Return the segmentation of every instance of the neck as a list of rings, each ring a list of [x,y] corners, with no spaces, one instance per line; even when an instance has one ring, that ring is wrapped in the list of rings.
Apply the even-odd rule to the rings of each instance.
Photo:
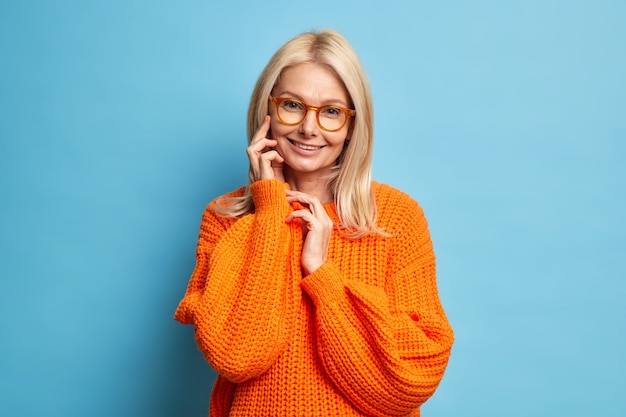
[[[327,181],[317,173],[292,175],[295,173],[290,173],[290,175],[285,174],[286,182],[288,183],[292,190],[298,191],[318,198],[323,205],[334,201],[333,194],[331,191]]]

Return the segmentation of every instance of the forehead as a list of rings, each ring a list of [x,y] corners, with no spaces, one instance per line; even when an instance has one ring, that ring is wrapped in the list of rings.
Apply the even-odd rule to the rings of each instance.
[[[336,101],[338,100],[347,104],[348,100],[348,93],[343,83],[334,71],[325,66],[312,63],[306,63],[287,68],[283,71],[274,89],[274,94],[279,94],[290,93],[303,100],[312,100],[319,104],[323,101]]]

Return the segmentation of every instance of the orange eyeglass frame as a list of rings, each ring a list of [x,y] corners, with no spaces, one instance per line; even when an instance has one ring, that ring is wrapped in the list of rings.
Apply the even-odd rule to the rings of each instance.
[[[329,132],[334,132],[342,129],[346,124],[350,118],[356,116],[356,110],[343,108],[343,107],[334,105],[320,106],[315,106],[309,105],[300,100],[289,97],[283,97],[281,98],[270,95],[269,97],[278,109],[278,106],[285,101],[293,101],[302,104],[308,111],[311,110],[316,113],[316,120],[319,127],[323,130]],[[322,126],[319,119],[320,115],[319,111],[325,108],[332,108],[343,112],[346,117],[342,125],[336,129],[328,129]],[[306,111],[300,121],[293,123],[287,123],[282,119],[277,111],[276,113],[280,122],[287,126],[294,126],[299,124],[306,118]]]

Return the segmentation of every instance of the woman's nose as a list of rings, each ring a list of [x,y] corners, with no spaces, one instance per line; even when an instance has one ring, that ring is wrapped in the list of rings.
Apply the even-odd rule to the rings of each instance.
[[[301,124],[301,133],[305,134],[305,136],[310,136],[316,133],[318,128],[317,123],[317,115],[315,110],[309,109],[306,114]]]

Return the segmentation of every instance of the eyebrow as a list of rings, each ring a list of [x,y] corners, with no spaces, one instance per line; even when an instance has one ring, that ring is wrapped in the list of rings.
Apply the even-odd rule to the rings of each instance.
[[[323,104],[315,107],[321,107],[329,105],[334,105],[349,108],[348,104],[342,100],[338,99],[330,99],[322,101]],[[285,90],[275,96],[289,96],[297,99],[303,102],[307,102],[300,95],[288,90]]]

